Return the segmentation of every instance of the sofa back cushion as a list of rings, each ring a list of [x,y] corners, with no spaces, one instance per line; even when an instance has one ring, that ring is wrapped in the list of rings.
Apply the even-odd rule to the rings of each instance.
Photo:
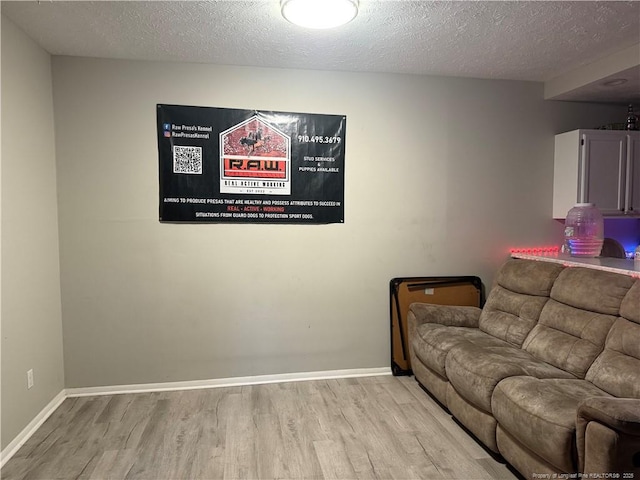
[[[581,309],[615,316],[619,315],[622,301],[634,282],[633,278],[627,275],[620,274],[588,268],[566,268],[554,283],[550,297],[558,301]]]
[[[560,274],[554,284],[550,294],[551,298],[541,312],[539,322],[533,329],[523,344],[523,348],[537,358],[551,364],[580,378],[585,378],[587,371],[598,355],[602,352],[606,338],[620,311],[622,302],[633,283],[633,279],[628,276],[586,268],[566,268]]]
[[[637,324],[640,324],[640,279],[635,281],[633,285],[629,290],[622,302],[620,309],[620,315],[628,320]]]
[[[511,259],[504,264],[498,273],[496,280],[482,311],[479,322],[479,329],[486,333],[520,347],[531,330],[538,321],[539,316],[548,299],[554,282],[564,267],[554,263],[515,259]]]
[[[636,280],[634,284],[628,292],[623,301],[620,310],[621,317],[617,319],[607,337],[604,350],[597,358],[586,374],[586,379],[601,389],[615,396],[620,397],[640,398],[640,280]]]

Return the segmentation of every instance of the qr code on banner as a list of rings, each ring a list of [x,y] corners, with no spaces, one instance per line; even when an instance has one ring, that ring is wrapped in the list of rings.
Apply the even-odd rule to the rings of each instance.
[[[173,145],[173,173],[192,174],[202,174],[202,147],[192,146],[183,146]]]

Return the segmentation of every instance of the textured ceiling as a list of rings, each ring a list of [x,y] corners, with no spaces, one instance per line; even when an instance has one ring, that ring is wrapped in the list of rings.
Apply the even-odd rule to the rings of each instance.
[[[307,31],[288,23],[280,15],[279,0],[186,2],[138,1],[61,2],[43,1],[2,2],[2,11],[51,54],[128,59],[161,60],[309,69],[406,73],[539,81],[545,81],[640,42],[640,2],[540,1],[418,1],[360,0],[360,16],[345,26],[327,31]]]

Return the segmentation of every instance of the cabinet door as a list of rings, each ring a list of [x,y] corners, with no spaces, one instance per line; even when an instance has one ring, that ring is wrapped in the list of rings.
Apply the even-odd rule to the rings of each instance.
[[[627,145],[626,136],[624,132],[619,135],[612,135],[609,131],[604,134],[590,132],[583,134],[581,175],[579,187],[579,202],[587,203],[593,203],[604,213],[622,213],[624,210],[626,178],[626,153]]]
[[[627,212],[640,213],[640,134],[631,133],[628,138],[627,155],[626,180],[626,188],[625,207]]]

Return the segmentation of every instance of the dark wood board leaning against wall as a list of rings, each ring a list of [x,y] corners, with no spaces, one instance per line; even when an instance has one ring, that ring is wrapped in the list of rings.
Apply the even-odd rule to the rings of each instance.
[[[482,307],[484,301],[482,290],[482,284],[480,278],[475,276],[450,276],[446,277],[405,277],[393,278],[390,282],[390,317],[391,339],[391,366],[393,375],[412,375],[409,353],[409,345],[407,316],[411,303],[418,302],[439,305],[453,305]]]

